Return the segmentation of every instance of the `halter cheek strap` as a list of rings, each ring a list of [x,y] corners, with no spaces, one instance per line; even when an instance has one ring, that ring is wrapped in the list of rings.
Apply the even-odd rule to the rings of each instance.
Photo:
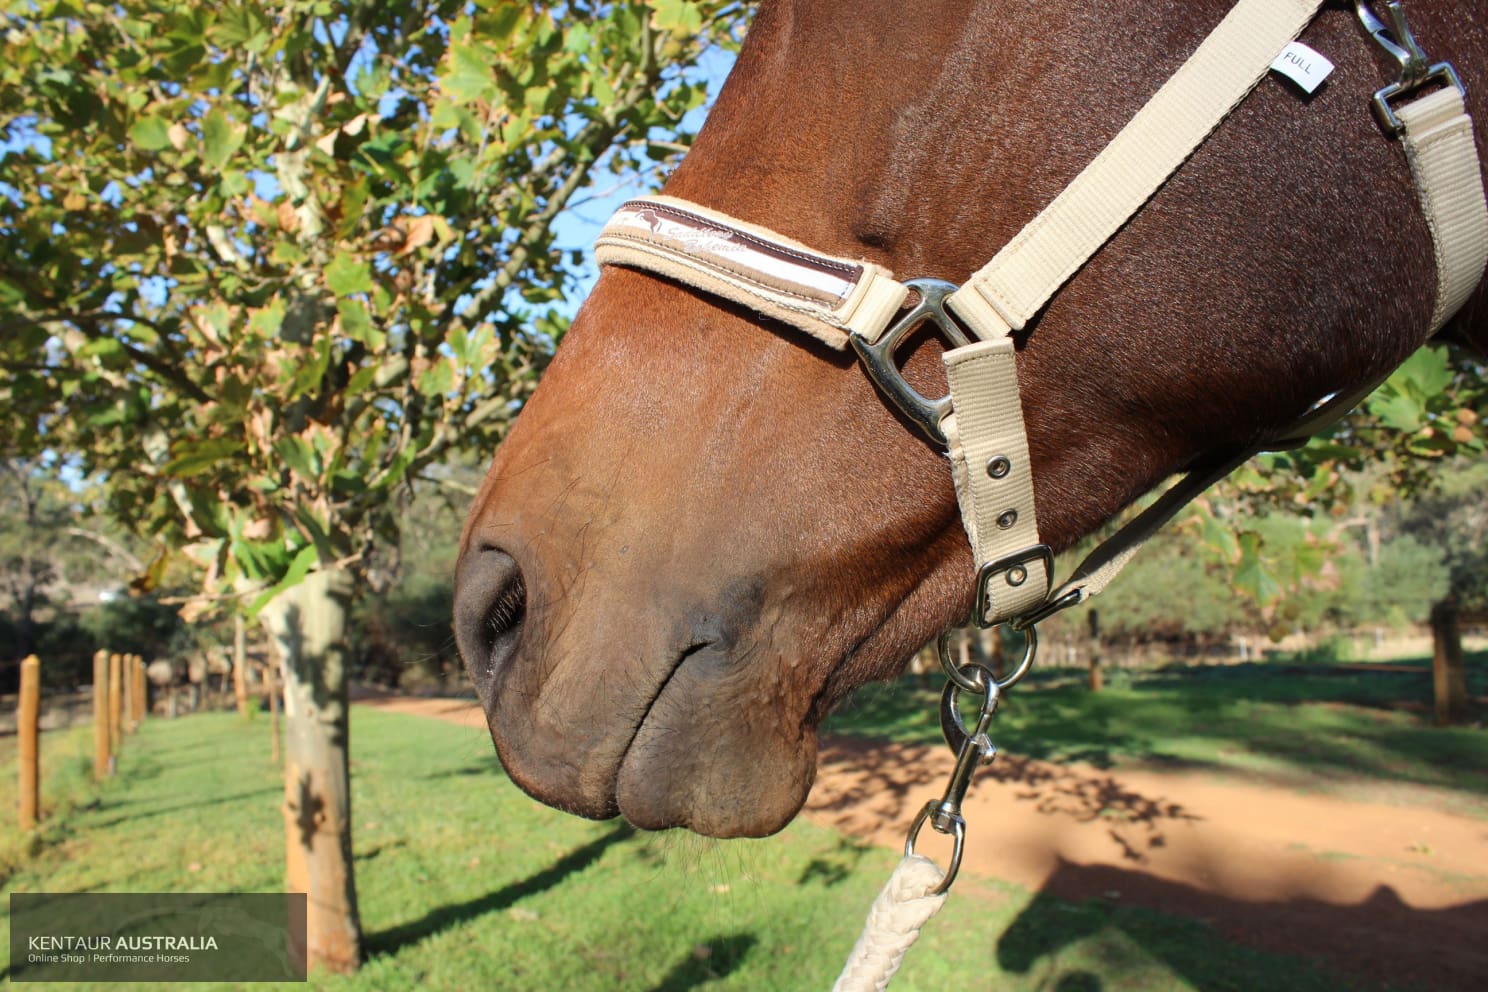
[[[1011,333],[1024,327],[1070,277],[1127,222],[1263,77],[1279,53],[1315,16],[1322,0],[1240,0],[1186,62],[1074,181],[961,288],[927,280],[899,283],[883,268],[864,261],[825,255],[773,232],[671,197],[643,197],[624,204],[602,231],[595,250],[598,262],[644,269],[752,308],[840,349],[851,344],[886,395],[931,438],[945,444],[978,575],[974,622],[985,627],[1010,621],[1022,627],[1098,593],[1152,533],[1201,492],[1259,451],[1294,446],[1343,415],[1378,383],[1369,383],[1321,402],[1268,445],[1214,454],[1090,555],[1063,587],[1053,590],[1052,552],[1040,540]],[[1438,278],[1429,330],[1434,333],[1467,301],[1488,262],[1488,215],[1479,160],[1459,81],[1449,65],[1428,66],[1395,0],[1386,2],[1395,27],[1387,29],[1362,0],[1356,6],[1367,30],[1402,61],[1402,80],[1375,95],[1386,130],[1400,136],[1432,238]],[[945,399],[927,399],[905,383],[894,361],[894,349],[911,329],[931,321],[952,345],[943,357],[951,392]],[[1446,82],[1446,88],[1405,103],[1427,82]],[[912,291],[920,298],[906,315],[900,312]]]

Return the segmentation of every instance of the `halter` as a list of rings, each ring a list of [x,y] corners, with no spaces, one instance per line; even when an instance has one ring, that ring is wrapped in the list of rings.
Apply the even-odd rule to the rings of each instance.
[[[959,864],[964,826],[958,808],[974,768],[994,752],[985,732],[1000,693],[1025,673],[1036,650],[1035,624],[1100,592],[1150,535],[1194,498],[1258,452],[1295,447],[1343,415],[1379,384],[1376,380],[1325,398],[1266,444],[1213,453],[1087,558],[1061,587],[1053,586],[1053,552],[1039,537],[1012,333],[1024,328],[1071,276],[1123,226],[1261,80],[1284,49],[1315,18],[1322,0],[1240,0],[1193,54],[1071,184],[961,287],[931,279],[902,282],[871,262],[826,255],[774,232],[676,198],[653,196],[631,200],[617,211],[597,238],[596,260],[661,275],[772,317],[840,350],[851,346],[880,390],[922,433],[946,449],[977,572],[972,625],[1011,624],[1029,639],[1016,673],[1000,682],[981,666],[960,667],[949,657],[947,634],[940,639],[940,657],[950,677],[941,721],[959,762],[944,800],[927,805],[910,834],[907,854],[925,820],[956,839],[951,868],[935,891],[943,895]],[[1367,32],[1401,63],[1401,78],[1374,95],[1373,108],[1386,135],[1401,141],[1432,238],[1438,280],[1429,330],[1433,334],[1468,300],[1488,261],[1488,206],[1462,84],[1450,64],[1431,64],[1410,32],[1399,1],[1386,0],[1388,27],[1365,0],[1355,0],[1356,13]],[[908,333],[928,323],[944,338],[949,395],[929,399],[905,381],[895,356]],[[982,696],[982,713],[971,732],[963,726],[955,704],[959,691]]]

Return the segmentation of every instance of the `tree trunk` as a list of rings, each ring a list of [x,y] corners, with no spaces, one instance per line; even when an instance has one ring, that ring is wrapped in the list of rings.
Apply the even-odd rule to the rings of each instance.
[[[312,572],[302,583],[272,600],[259,617],[279,646],[284,660],[286,737],[284,813],[287,843],[287,878],[289,890],[308,893],[308,958],[310,967],[341,973],[353,972],[360,964],[360,931],[353,870],[349,779],[348,692],[345,638],[352,583],[348,573],[341,571]]]
[[[246,646],[245,623],[242,613],[234,613],[234,650],[232,662],[233,668],[233,681],[237,707],[239,715],[245,718],[249,716],[249,700],[246,675]]]
[[[277,676],[270,675],[268,688],[270,713],[271,751],[271,763],[278,765],[281,760],[281,736],[280,701],[281,683]]]
[[[1103,672],[1102,667],[1100,630],[1098,613],[1095,609],[1091,609],[1088,614],[1088,621],[1090,645],[1088,685],[1091,692],[1100,692],[1103,688]]]
[[[1449,596],[1432,608],[1430,619],[1434,643],[1433,666],[1434,711],[1436,724],[1443,726],[1463,722],[1467,715],[1467,698],[1464,656],[1455,597]]]

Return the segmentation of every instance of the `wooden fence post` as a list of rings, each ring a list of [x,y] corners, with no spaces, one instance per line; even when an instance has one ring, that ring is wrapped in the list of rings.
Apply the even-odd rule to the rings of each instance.
[[[134,710],[132,716],[137,729],[142,723],[148,712],[148,682],[146,678],[146,666],[142,656],[134,654],[132,672],[135,689],[134,694]]]
[[[93,705],[94,725],[94,773],[96,781],[102,782],[111,772],[111,750],[108,699],[109,667],[109,656],[106,650],[98,650],[94,656]]]
[[[116,758],[120,751],[122,742],[122,655],[112,652],[109,657],[109,669],[108,692],[110,752]]]
[[[133,732],[135,728],[133,724],[134,700],[133,667],[133,656],[125,653],[121,658],[121,666],[120,679],[122,697],[121,702],[121,728],[123,733],[127,734]]]
[[[233,667],[232,677],[237,708],[240,716],[246,718],[250,715],[250,702],[247,683],[246,638],[245,621],[242,612],[234,612],[234,642],[232,663]]]
[[[1432,607],[1430,618],[1434,641],[1433,661],[1434,712],[1436,725],[1445,726],[1464,721],[1467,715],[1467,697],[1464,658],[1458,615],[1458,607],[1455,597],[1449,596]]]
[[[31,830],[36,826],[39,804],[39,772],[38,763],[40,683],[39,674],[39,659],[34,654],[22,661],[20,672],[20,693],[18,711],[19,802],[18,818],[20,829]]]

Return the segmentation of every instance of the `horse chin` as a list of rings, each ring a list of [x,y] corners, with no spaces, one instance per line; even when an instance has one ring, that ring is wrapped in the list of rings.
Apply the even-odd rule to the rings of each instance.
[[[714,838],[767,836],[784,828],[804,804],[815,774],[817,693],[801,684],[815,682],[772,639],[774,625],[761,620],[756,595],[724,594],[724,606],[690,615],[664,632],[661,625],[628,626],[614,621],[615,613],[583,621],[532,607],[517,638],[495,639],[493,656],[482,658],[483,645],[461,644],[473,673],[485,670],[476,683],[499,756],[511,779],[536,800],[595,820],[621,815],[638,827],[657,830],[680,827]],[[550,639],[546,632],[554,627],[564,632]]]
[[[615,788],[619,811],[632,823],[647,830],[681,827],[716,838],[767,836],[782,829],[802,809],[814,777],[817,746],[815,729],[781,719],[771,700],[752,705],[759,692],[733,674],[737,669],[728,652],[711,646],[691,652],[679,660],[634,734],[619,766]]]

